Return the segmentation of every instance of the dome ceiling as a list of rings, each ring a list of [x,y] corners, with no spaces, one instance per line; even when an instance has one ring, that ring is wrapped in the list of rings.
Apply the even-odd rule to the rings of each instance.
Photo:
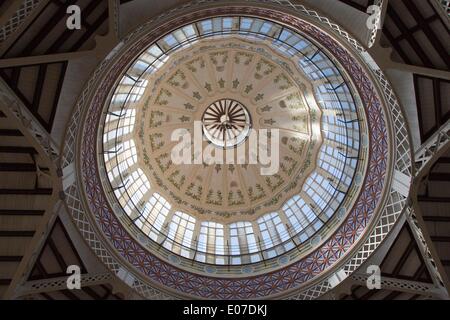
[[[289,61],[262,44],[258,46],[234,37],[226,40],[200,41],[190,48],[172,56],[162,68],[148,79],[148,83],[156,86],[147,88],[137,108],[137,127],[135,140],[139,162],[155,190],[193,215],[207,215],[208,219],[226,222],[231,220],[252,219],[272,209],[276,210],[292,195],[299,192],[303,182],[313,168],[321,142],[320,121],[321,113],[313,97],[312,86]],[[203,128],[204,136],[202,148],[204,152],[211,141],[215,148],[214,152],[221,152],[224,139],[230,138],[228,149],[222,152],[222,164],[206,164],[205,159],[200,159],[201,164],[174,164],[171,158],[171,152],[180,141],[171,139],[175,129],[185,129],[194,135],[194,121],[211,124]],[[252,129],[280,130],[279,136],[280,148],[272,151],[279,154],[279,168],[270,175],[261,175],[261,164],[249,164],[250,143],[244,140],[248,131],[244,123],[248,123]],[[231,116],[230,129],[234,119],[243,121],[244,125],[233,130],[241,141],[233,141],[232,136],[213,122],[221,122],[221,111],[229,108]],[[237,151],[231,149],[243,142],[245,150],[243,164],[237,164]],[[194,158],[194,140],[184,151]],[[227,161],[226,153],[233,155],[233,161]],[[305,94],[310,97],[308,103]],[[295,80],[290,74],[295,74]]]
[[[234,299],[265,297],[306,289],[314,280],[321,281],[313,290],[326,291],[330,284],[324,277],[345,262],[347,273],[356,269],[378,245],[392,226],[405,201],[390,183],[393,162],[400,173],[408,176],[408,159],[392,154],[388,137],[395,130],[389,114],[395,112],[395,125],[402,137],[407,137],[395,97],[381,74],[376,79],[366,71],[360,46],[344,32],[331,36],[313,24],[292,15],[251,2],[246,6],[209,8],[180,17],[175,14],[161,17],[162,21],[151,22],[131,35],[105,63],[92,94],[79,107],[86,108],[80,125],[80,195],[87,198],[83,211],[77,210],[77,217],[88,212],[105,241],[97,240],[91,244],[96,251],[101,250],[104,263],[111,264],[112,259],[131,272],[140,286],[173,290],[184,296]],[[265,166],[260,164],[175,164],[172,152],[181,140],[172,138],[177,128],[195,134],[197,122],[202,136],[201,149],[227,152],[245,146],[251,139],[250,130],[279,130],[279,138],[271,133],[267,145],[274,140],[279,144],[279,171],[270,175],[260,174]],[[321,24],[302,10],[292,12]],[[196,150],[192,142],[177,150]],[[212,5],[208,2],[193,4],[193,8]],[[88,231],[84,236],[93,239],[97,231]],[[342,46],[337,40],[351,43],[352,49]],[[372,81],[383,82],[382,86],[374,85]],[[120,258],[110,258],[109,251]],[[324,29],[335,26],[323,23]],[[198,159],[194,151],[192,162]],[[88,222],[79,225],[87,229]]]
[[[155,7],[151,1],[72,0],[84,13],[80,30],[67,32],[64,2],[19,0],[1,3],[3,14],[1,84],[2,160],[0,171],[5,172],[1,218],[5,220],[0,231],[5,251],[0,258],[0,269],[4,270],[0,283],[0,296],[6,299],[176,299],[180,298],[247,299],[448,299],[448,258],[443,250],[449,242],[448,214],[441,212],[450,195],[440,186],[450,179],[445,141],[450,113],[445,100],[448,84],[441,71],[447,69],[449,41],[445,42],[447,15],[437,1],[376,1],[382,12],[366,21],[368,0],[303,1],[299,0],[190,0],[166,1]],[[255,132],[262,138],[262,130],[270,130],[267,145],[278,144],[281,155],[270,157],[275,173],[248,150]],[[81,267],[82,290],[69,291],[59,276],[74,264]],[[215,163],[205,163],[208,154],[233,153],[242,149],[255,163],[222,163],[223,155],[214,158]],[[373,266],[379,266],[382,276],[382,290],[370,290],[366,284]],[[180,136],[184,133],[199,134],[200,144]],[[277,84],[282,77],[288,84]]]
[[[361,137],[360,126],[365,126],[364,111],[358,109],[346,76],[322,50],[304,37],[283,29],[280,25],[259,19],[235,17],[226,17],[202,21],[178,29],[147,49],[127,72],[112,97],[103,135],[104,160],[109,179],[115,195],[130,221],[124,221],[125,225],[136,227],[153,241],[160,242],[167,249],[186,258],[222,266],[256,263],[281,255],[297,247],[311,248],[332,232],[345,211],[340,205],[352,203],[361,183],[352,183],[357,168]],[[203,39],[193,31],[227,26],[251,29],[258,37],[237,31],[224,35],[214,33]],[[278,50],[268,35],[277,33],[282,47],[291,51]],[[165,53],[160,49],[174,46],[175,50]],[[176,47],[176,43],[188,40],[187,45]],[[363,166],[359,165],[359,178],[363,175]],[[184,153],[184,162],[176,158]],[[261,161],[265,156],[271,163]]]

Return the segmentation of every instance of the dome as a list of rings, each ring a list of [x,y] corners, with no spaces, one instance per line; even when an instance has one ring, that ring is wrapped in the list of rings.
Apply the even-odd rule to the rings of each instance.
[[[170,314],[209,314],[263,311],[245,308],[240,301],[249,300],[297,300],[416,300],[449,298],[450,280],[450,108],[448,96],[450,85],[449,32],[449,1],[277,0],[172,0],[58,1],[20,0],[0,2],[0,182],[0,300],[182,300],[165,308],[158,302],[152,304]],[[251,303],[264,308],[278,303]]]
[[[250,2],[246,5],[226,6],[199,3],[192,6],[192,11],[178,16],[177,10],[139,28],[122,42],[104,62],[84,113],[80,138],[82,192],[87,198],[88,210],[104,241],[99,241],[121,259],[123,267],[145,286],[170,290],[189,297],[232,298],[254,298],[288,294],[308,289],[315,281],[324,281],[345,262],[349,271],[359,266],[382,240],[395,221],[397,214],[387,207],[397,205],[400,198],[394,189],[389,191],[394,161],[399,174],[409,175],[408,158],[398,159],[388,141],[394,126],[407,137],[401,118],[393,122],[390,114],[396,110],[395,99],[371,60],[348,34],[299,10],[281,11],[270,3],[263,5]],[[175,274],[190,281],[181,283],[167,275]],[[235,293],[229,293],[233,286],[245,288]],[[390,109],[386,108],[386,99],[390,99]]]
[[[117,199],[132,223],[151,239],[177,254],[199,261],[222,265],[248,264],[269,259],[308,243],[314,235],[329,231],[344,200],[353,183],[358,163],[360,127],[365,115],[362,109],[358,110],[346,77],[324,52],[303,36],[267,20],[236,16],[207,19],[177,29],[146,49],[126,72],[111,98],[103,134],[103,144],[105,168]],[[255,131],[256,142],[270,144],[268,153],[274,156],[273,163],[250,162],[252,154],[259,151],[246,140],[251,129]],[[172,138],[176,130],[185,130],[194,136],[180,149],[189,157],[186,163],[177,164],[172,154],[179,143]],[[204,159],[196,159],[195,130],[202,136],[199,150]],[[217,154],[219,161],[207,163],[206,153]],[[263,139],[261,133],[272,133],[271,139]],[[242,159],[236,159],[240,147]],[[269,158],[264,152],[258,156]]]

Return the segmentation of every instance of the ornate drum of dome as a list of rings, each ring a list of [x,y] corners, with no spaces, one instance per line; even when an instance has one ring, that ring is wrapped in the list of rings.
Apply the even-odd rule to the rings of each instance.
[[[105,265],[146,298],[178,297],[225,299],[285,298],[310,299],[319,297],[356,270],[373,252],[391,229],[406,204],[412,171],[409,138],[402,111],[387,80],[365,49],[340,27],[302,5],[273,1],[251,1],[222,4],[218,1],[198,1],[176,9],[143,25],[127,37],[102,63],[87,86],[75,109],[67,135],[62,166],[75,162],[78,168],[77,182],[66,191],[66,204],[83,236]],[[239,150],[250,159],[262,160],[261,149],[256,156],[250,146],[253,132],[264,132],[266,140],[259,137],[259,145],[271,146],[272,163],[240,161]],[[200,131],[200,140],[179,142],[173,135],[178,129],[195,136]],[[221,160],[213,164],[198,160],[206,149]],[[174,163],[173,149],[187,153],[189,163]],[[274,161],[277,165],[276,173],[262,174]]]

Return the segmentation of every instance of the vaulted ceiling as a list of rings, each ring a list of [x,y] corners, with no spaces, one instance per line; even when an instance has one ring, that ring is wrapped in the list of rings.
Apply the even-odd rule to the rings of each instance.
[[[2,83],[29,112],[53,140],[60,144],[67,120],[86,80],[98,64],[133,24],[133,17],[119,14],[147,8],[147,19],[169,8],[188,1],[147,2],[138,0],[44,0],[24,1],[2,0],[0,4],[0,76]],[[105,281],[96,280],[75,293],[54,284],[54,288],[37,290],[31,284],[64,277],[67,266],[71,264],[81,265],[83,274],[101,273],[101,268],[95,269],[96,258],[79,252],[86,250],[75,232],[68,230],[64,210],[55,210],[55,204],[62,196],[56,182],[60,173],[25,125],[0,102],[0,297],[18,297],[14,293],[18,286],[28,283],[28,289],[20,291],[23,297],[34,299],[122,299],[127,293],[124,288],[118,295],[116,284],[105,275]],[[371,51],[390,49],[390,68],[406,72],[410,77],[409,88],[413,88],[413,103],[402,101],[409,117],[410,129],[418,132],[420,142],[416,149],[437,134],[450,119],[450,19],[437,0],[385,0],[384,22],[380,40]],[[429,241],[432,256],[444,274],[445,285],[449,288],[450,266],[450,151],[436,158],[429,171],[420,173],[420,180],[416,181],[418,197],[413,201],[418,204],[424,233]],[[409,222],[405,220],[385,249],[383,256],[379,260],[383,276],[431,286],[435,282]],[[373,292],[357,281],[349,279],[350,285],[336,296],[341,299],[421,299],[434,296],[428,292],[405,290],[400,285]],[[375,0],[318,0],[318,9],[327,13],[327,1],[333,1],[332,6],[357,9],[363,16]],[[82,11],[82,29],[74,31],[66,29],[66,7],[73,4],[79,5]],[[392,82],[400,97],[410,95],[404,84],[397,84],[393,77]]]

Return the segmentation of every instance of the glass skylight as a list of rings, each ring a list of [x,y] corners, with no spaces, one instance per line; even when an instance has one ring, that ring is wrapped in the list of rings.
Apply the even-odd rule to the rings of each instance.
[[[357,166],[360,143],[360,125],[353,96],[346,79],[325,52],[305,37],[283,26],[270,21],[249,17],[220,17],[201,21],[184,26],[164,36],[140,55],[119,82],[112,96],[103,131],[103,159],[114,194],[132,223],[153,241],[175,254],[204,263],[220,265],[234,265],[254,263],[273,258],[285,253],[306,242],[330,220],[341,205],[352,183]],[[268,213],[253,220],[235,222],[227,224],[198,217],[179,210],[153,189],[149,179],[139,167],[136,147],[131,133],[136,129],[136,108],[149,84],[148,77],[162,67],[172,53],[192,45],[204,38],[224,38],[231,35],[255,41],[267,41],[283,56],[293,59],[314,86],[315,97],[323,111],[321,122],[322,135],[324,140],[318,156],[316,168],[307,178],[300,193],[293,196],[277,211]]]

